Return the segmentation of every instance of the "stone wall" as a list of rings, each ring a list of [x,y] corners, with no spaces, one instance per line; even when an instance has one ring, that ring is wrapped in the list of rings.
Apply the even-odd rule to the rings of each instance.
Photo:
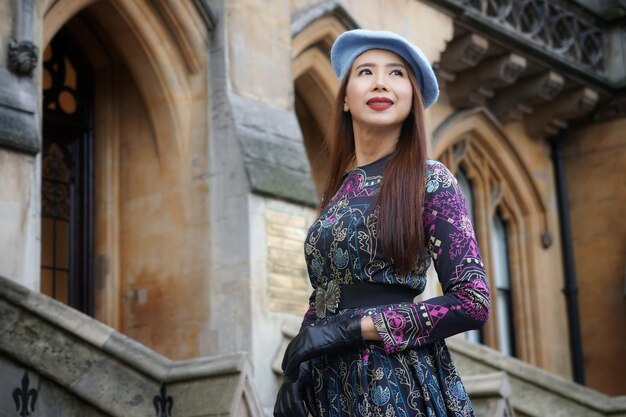
[[[18,280],[24,285],[32,289],[39,289],[39,268],[40,248],[36,244],[39,233],[38,226],[38,217],[40,208],[39,187],[40,182],[38,164],[36,157],[22,154],[11,150],[0,149],[0,273],[13,279]]]
[[[563,142],[566,166],[574,253],[576,266],[586,382],[589,386],[609,394],[617,395],[626,393],[626,378],[611,376],[626,375],[626,291],[626,223],[624,219],[626,202],[626,120],[621,120],[596,124],[568,135]]]
[[[277,390],[281,380],[272,367],[277,354],[282,350],[284,341],[282,328],[298,328],[308,305],[308,298],[312,290],[309,282],[304,259],[304,240],[308,227],[316,217],[316,210],[272,198],[252,195],[249,199],[252,235],[250,241],[252,292],[252,321],[253,343],[251,353],[259,394],[266,414],[271,415]]]
[[[267,246],[267,264],[269,303],[270,310],[303,315],[308,305],[308,300],[311,290],[306,265],[304,259],[303,244],[308,226],[312,223],[312,210],[307,210],[297,206],[290,206],[279,201],[269,200],[265,213],[265,218]]]
[[[41,27],[34,22],[39,12],[39,2],[29,0],[22,2],[22,10],[17,10],[15,1],[3,1],[0,5],[0,273],[24,284],[29,288],[39,289],[39,267],[40,249],[38,240],[39,234],[39,224],[40,162],[37,156],[40,145],[40,111],[39,107],[40,71],[36,65],[29,72],[21,73],[12,68],[8,59],[11,46],[25,42],[32,42],[36,46]],[[40,62],[37,52],[42,53],[40,48],[32,51]]]

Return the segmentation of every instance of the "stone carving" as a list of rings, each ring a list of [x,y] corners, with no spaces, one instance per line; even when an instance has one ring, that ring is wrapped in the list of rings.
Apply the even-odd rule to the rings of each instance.
[[[441,57],[441,67],[447,71],[453,72],[457,72],[465,70],[475,66],[483,59],[484,55],[488,48],[489,44],[487,39],[473,33],[470,33],[463,36],[458,37],[452,40],[447,46]]]
[[[35,68],[38,60],[38,47],[33,43],[29,41],[12,41],[9,43],[8,58],[8,68],[14,73],[21,76],[30,76]]]
[[[594,121],[598,122],[602,122],[626,117],[626,96],[622,96],[608,102],[601,107],[594,115]]]
[[[471,69],[459,73],[455,80],[449,84],[448,91],[450,103],[456,107],[462,108],[477,105],[483,105],[494,96],[495,90],[503,88],[514,83],[525,68],[527,64],[525,58],[513,53],[509,53],[482,61],[476,66]]]
[[[604,57],[606,35],[600,27],[595,24],[593,17],[584,13],[578,9],[573,9],[567,2],[560,0],[431,0],[431,2],[457,10],[464,10],[464,14],[472,20],[495,27],[498,31],[514,38],[521,39],[530,44],[551,54],[557,54],[563,60],[601,74],[606,74],[607,66]]]
[[[16,408],[16,412],[22,417],[30,416],[34,412],[38,394],[37,390],[33,388],[30,388],[30,381],[26,372],[25,372],[22,378],[20,388],[15,388],[12,393]]]
[[[165,383],[161,383],[159,395],[158,395],[153,398],[153,404],[155,408],[156,417],[170,417],[172,416],[171,412],[174,404],[173,396],[167,395],[167,389]]]
[[[547,101],[554,100],[556,96],[560,93],[564,83],[564,78],[560,75],[551,71],[547,71],[534,76],[528,77],[519,81],[507,88],[500,91],[494,99],[490,101],[489,106],[501,122],[509,122],[513,120],[522,120],[524,116],[532,113],[534,107]]]
[[[589,88],[580,88],[558,96],[554,100],[547,102],[536,108],[534,113],[526,117],[525,122],[528,133],[532,137],[540,138],[550,135],[556,134],[559,130],[568,127],[567,121],[585,116],[591,112],[597,105],[599,98],[599,94],[595,91]]]

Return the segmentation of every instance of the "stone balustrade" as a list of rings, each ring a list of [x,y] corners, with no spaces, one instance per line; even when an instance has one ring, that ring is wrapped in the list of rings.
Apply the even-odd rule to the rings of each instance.
[[[99,322],[50,298],[27,289],[0,276],[0,416],[43,415],[50,417],[96,416],[143,417],[156,415],[160,417],[259,416],[263,414],[251,375],[251,366],[245,352],[183,361],[171,361]]]

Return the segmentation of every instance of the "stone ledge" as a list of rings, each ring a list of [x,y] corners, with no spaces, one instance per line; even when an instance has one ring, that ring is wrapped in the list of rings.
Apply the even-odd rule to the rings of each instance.
[[[264,195],[268,195],[313,207],[317,205],[317,198],[310,170],[310,166],[297,119],[293,110],[285,110],[267,105],[261,102],[233,94],[229,95],[236,135],[239,141],[246,171],[252,191]]]
[[[38,317],[45,320],[54,326],[111,355],[153,378],[160,381],[166,382],[188,378],[197,378],[207,375],[218,375],[234,373],[239,373],[248,367],[246,353],[240,352],[221,356],[217,356],[181,361],[173,361],[149,349],[143,345],[120,333],[100,322],[53,299],[38,293],[33,292],[6,278],[0,276],[0,300],[4,299],[15,305],[23,308]],[[0,321],[0,331],[3,331],[2,325]]]
[[[154,413],[153,397],[157,395],[161,384],[166,384],[168,393],[177,400],[176,415],[183,417],[218,415],[244,415],[261,416],[262,412],[256,391],[251,380],[251,365],[245,353],[239,353],[181,361],[171,361],[101,323],[46,296],[33,292],[5,278],[0,277],[0,360],[0,369],[0,386],[18,386],[15,378],[8,380],[8,375],[26,371],[33,378],[44,381],[49,390],[39,392],[42,401],[60,388],[68,392],[69,398],[75,398],[76,407],[83,403],[109,415],[122,417],[145,416],[147,412]],[[45,415],[67,415],[54,410],[40,410]],[[9,411],[9,404],[1,403],[0,416]]]
[[[506,372],[495,372],[490,374],[474,375],[468,376],[463,378],[464,385],[467,391],[468,395],[472,400],[472,405],[478,417],[512,417],[515,415],[509,401],[512,391]]]
[[[452,352],[456,361],[465,366],[459,366],[463,375],[481,374],[489,372],[502,371],[507,372],[512,388],[512,402],[515,409],[531,416],[542,416],[539,406],[539,397],[549,398],[547,397],[559,398],[562,403],[568,403],[578,409],[586,409],[591,414],[564,414],[572,417],[576,415],[586,416],[597,415],[626,416],[626,396],[611,397],[558,376],[533,366],[514,358],[503,355],[499,352],[485,346],[454,338],[447,340],[448,347]],[[520,396],[522,388],[526,391],[531,390],[537,394],[537,405],[523,400]]]

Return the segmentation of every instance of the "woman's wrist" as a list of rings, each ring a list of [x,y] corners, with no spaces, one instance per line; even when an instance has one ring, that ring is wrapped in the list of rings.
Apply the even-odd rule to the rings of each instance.
[[[370,316],[366,316],[361,318],[361,331],[363,340],[381,340],[378,332],[371,317]]]

